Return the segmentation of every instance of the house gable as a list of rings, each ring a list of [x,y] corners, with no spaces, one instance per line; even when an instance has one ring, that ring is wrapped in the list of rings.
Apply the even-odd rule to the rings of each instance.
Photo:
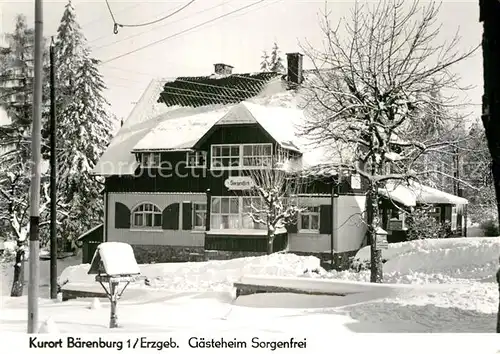
[[[221,118],[194,144],[193,149],[210,150],[210,144],[217,144],[256,143],[270,143],[277,144],[276,140],[261,126],[253,115],[242,103],[235,106]]]

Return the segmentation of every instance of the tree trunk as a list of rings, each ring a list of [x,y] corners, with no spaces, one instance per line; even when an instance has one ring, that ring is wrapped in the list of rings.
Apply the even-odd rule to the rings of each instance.
[[[498,284],[499,296],[499,305],[497,315],[497,325],[496,332],[499,333],[500,333],[500,269],[497,271],[496,278]]]
[[[14,275],[12,287],[11,292],[11,297],[19,297],[23,295],[24,279],[24,258],[25,252],[22,244],[18,243],[16,253],[14,268]]]
[[[498,138],[500,131],[500,67],[499,63],[500,45],[500,23],[497,21],[500,14],[500,3],[497,1],[480,1],[480,16],[479,21],[483,23],[483,36],[482,40],[483,58],[483,76],[484,90],[482,106],[482,120],[485,130],[485,134],[488,142],[488,146],[492,159],[492,172],[497,204],[497,210],[500,218],[500,144]],[[500,304],[497,316],[497,333],[500,333]],[[500,302],[500,268],[497,273],[497,281],[499,285],[499,304]]]
[[[267,254],[269,255],[273,253],[273,246],[275,235],[274,231],[270,230],[268,230],[267,241]]]
[[[379,225],[378,191],[378,184],[371,182],[370,189],[369,189],[367,206],[368,210],[367,215],[368,230],[370,243],[370,254],[371,258],[370,267],[371,274],[370,281],[376,283],[382,283],[383,279],[382,258],[382,251],[377,248],[377,229]]]

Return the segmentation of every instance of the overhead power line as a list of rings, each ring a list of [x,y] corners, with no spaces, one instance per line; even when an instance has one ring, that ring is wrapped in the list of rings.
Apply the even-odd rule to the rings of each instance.
[[[120,55],[111,58],[102,62],[102,65],[118,59],[129,55],[150,47],[180,35],[201,27],[207,24],[211,23],[228,16],[254,6],[263,2],[267,0],[260,0],[251,4],[243,6],[237,9],[214,18],[204,22],[168,36],[143,46]]]
[[[94,47],[93,50],[96,50],[108,47],[127,40],[141,36],[165,27],[172,24],[182,21],[186,19],[191,18],[195,15],[202,14],[219,7],[227,5],[227,3],[233,0],[229,0],[229,1],[221,3],[211,7],[203,9],[199,11],[184,17],[171,21],[167,23],[139,33],[131,35],[122,39],[120,39],[110,43]],[[92,43],[98,40],[109,36],[105,35],[98,38],[88,43]]]
[[[165,20],[171,17],[185,9],[194,3],[197,0],[191,0],[180,8],[167,15],[155,20],[148,22],[137,24],[122,24],[117,22],[114,15],[108,0],[105,0],[108,9],[111,17],[114,23],[114,28],[113,30],[114,34],[118,34],[118,28],[121,27],[139,27],[148,26]]]

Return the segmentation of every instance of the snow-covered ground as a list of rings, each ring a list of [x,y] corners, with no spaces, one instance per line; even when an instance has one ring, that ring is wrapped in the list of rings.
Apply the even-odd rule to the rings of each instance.
[[[339,297],[290,294],[259,294],[235,298],[232,283],[244,276],[284,277],[299,283],[305,278],[356,280],[366,283],[370,272],[327,272],[320,267],[318,258],[284,254],[223,261],[144,265],[139,266],[149,282],[129,286],[118,305],[119,332],[168,332],[188,330],[194,332],[209,329],[218,333],[286,334],[295,333],[330,336],[342,332],[476,332],[494,333],[498,306],[498,288],[494,278],[500,252],[500,238],[476,238],[470,239],[427,240],[393,245],[385,252],[385,281],[407,290],[386,293],[382,296],[373,291]],[[109,304],[104,298],[98,301],[91,299],[73,300],[63,303],[40,299],[40,320],[50,319],[60,332],[108,332]],[[26,331],[26,298],[9,298],[3,291],[0,318],[0,331]],[[92,276],[87,275],[88,265],[77,265],[66,268],[59,277],[66,287],[98,287]],[[357,258],[366,259],[367,251],[362,249]],[[395,284],[416,284],[409,288]],[[4,281],[9,271],[3,271]]]

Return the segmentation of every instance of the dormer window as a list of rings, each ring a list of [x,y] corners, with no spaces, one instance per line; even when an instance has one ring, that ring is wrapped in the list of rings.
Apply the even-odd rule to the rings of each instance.
[[[271,167],[272,155],[272,144],[268,143],[259,143],[257,144],[222,144],[212,145],[211,167],[213,170],[230,169],[258,169]]]
[[[142,153],[141,156],[141,166],[144,167],[151,168],[160,167],[161,159],[161,154],[158,152],[150,152],[146,153]]]
[[[200,168],[206,168],[207,164],[207,152],[205,151],[191,151],[187,153],[187,167]]]

